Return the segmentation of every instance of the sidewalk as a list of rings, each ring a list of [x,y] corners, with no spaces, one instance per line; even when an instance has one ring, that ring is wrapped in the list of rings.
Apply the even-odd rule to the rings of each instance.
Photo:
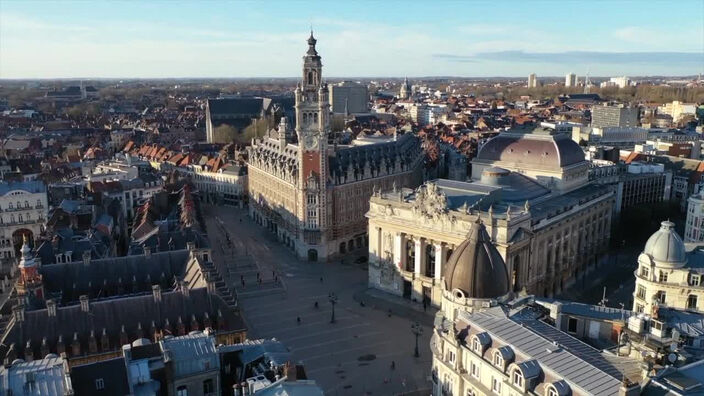
[[[421,304],[412,302],[403,298],[388,294],[378,290],[370,288],[366,288],[353,293],[354,300],[358,302],[364,302],[365,306],[371,308],[382,311],[387,312],[391,309],[392,315],[405,318],[411,321],[417,321],[426,326],[432,327],[434,324],[434,316],[438,309],[430,306],[429,305],[425,313]]]

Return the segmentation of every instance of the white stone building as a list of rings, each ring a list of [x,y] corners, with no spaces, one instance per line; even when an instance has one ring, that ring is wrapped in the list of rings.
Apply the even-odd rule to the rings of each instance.
[[[663,221],[660,229],[649,238],[642,253],[638,256],[638,267],[635,272],[636,282],[633,296],[634,302],[633,311],[640,313],[654,314],[658,305],[677,309],[704,312],[702,308],[704,301],[704,286],[701,281],[704,276],[704,247],[693,245],[687,247],[675,230],[673,222]]]
[[[701,193],[690,196],[688,199],[688,204],[685,228],[684,239],[685,242],[693,242],[700,243],[704,242],[704,197]]]
[[[540,320],[542,313],[521,304],[521,300],[513,300],[508,270],[497,249],[492,243],[484,225],[478,222],[472,224],[468,237],[451,256],[447,265],[447,272],[442,279],[442,308],[437,314],[431,340],[433,396],[524,395],[558,396],[563,395],[638,395],[640,389],[637,376],[629,377],[623,368],[634,363],[614,356],[610,357]]]
[[[25,236],[31,241],[35,241],[43,230],[48,214],[48,199],[45,185],[39,181],[31,181],[27,182],[0,182],[0,259],[14,258]]]
[[[448,257],[466,237],[473,223],[479,219],[484,223],[499,252],[509,265],[513,291],[524,289],[533,294],[551,296],[566,288],[579,277],[594,269],[610,238],[611,218],[615,197],[611,187],[587,183],[588,166],[580,147],[567,137],[539,136],[530,133],[522,135],[514,132],[500,135],[483,146],[473,162],[473,183],[436,179],[416,189],[393,189],[375,193],[370,200],[369,221],[369,286],[419,302],[424,301],[439,306],[441,298],[440,282]]]

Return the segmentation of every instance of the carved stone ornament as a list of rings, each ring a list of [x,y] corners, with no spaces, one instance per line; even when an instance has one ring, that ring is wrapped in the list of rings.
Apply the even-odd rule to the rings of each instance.
[[[416,196],[413,205],[413,211],[415,215],[419,213],[427,217],[437,217],[447,212],[447,199],[444,193],[440,192],[435,183],[427,183],[427,184],[419,187],[416,191]]]

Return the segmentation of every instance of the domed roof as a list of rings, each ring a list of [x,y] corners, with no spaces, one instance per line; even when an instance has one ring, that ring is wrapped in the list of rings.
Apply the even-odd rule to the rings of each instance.
[[[461,290],[467,298],[496,298],[507,294],[510,290],[510,284],[508,272],[503,259],[491,241],[484,225],[478,221],[470,227],[468,238],[455,249],[444,268],[445,288],[450,291],[456,289]]]
[[[557,169],[585,161],[585,154],[581,147],[565,134],[555,134],[543,128],[537,128],[532,131],[511,131],[502,133],[491,139],[483,145],[475,159],[480,162],[492,163],[498,161],[518,165],[539,167],[540,168]]]
[[[670,221],[663,221],[659,230],[654,233],[647,241],[644,248],[643,253],[648,255],[654,260],[659,263],[682,264],[686,263],[686,251],[685,246],[682,240],[675,230],[675,224]]]

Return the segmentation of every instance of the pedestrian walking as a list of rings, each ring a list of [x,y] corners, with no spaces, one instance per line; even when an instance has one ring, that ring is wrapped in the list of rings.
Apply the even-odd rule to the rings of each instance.
[[[260,274],[258,271],[256,275],[257,279],[258,281],[260,278]]]
[[[297,317],[297,323],[299,326],[301,322],[301,318],[299,317]]]
[[[276,277],[276,273],[275,270],[272,270],[272,278],[275,278]]]
[[[258,280],[258,283],[261,287],[262,283],[262,279],[260,277]]]
[[[394,370],[395,368],[395,361],[392,360],[391,363],[391,370]]]
[[[321,275],[320,279],[320,283],[323,283],[323,278]]]

